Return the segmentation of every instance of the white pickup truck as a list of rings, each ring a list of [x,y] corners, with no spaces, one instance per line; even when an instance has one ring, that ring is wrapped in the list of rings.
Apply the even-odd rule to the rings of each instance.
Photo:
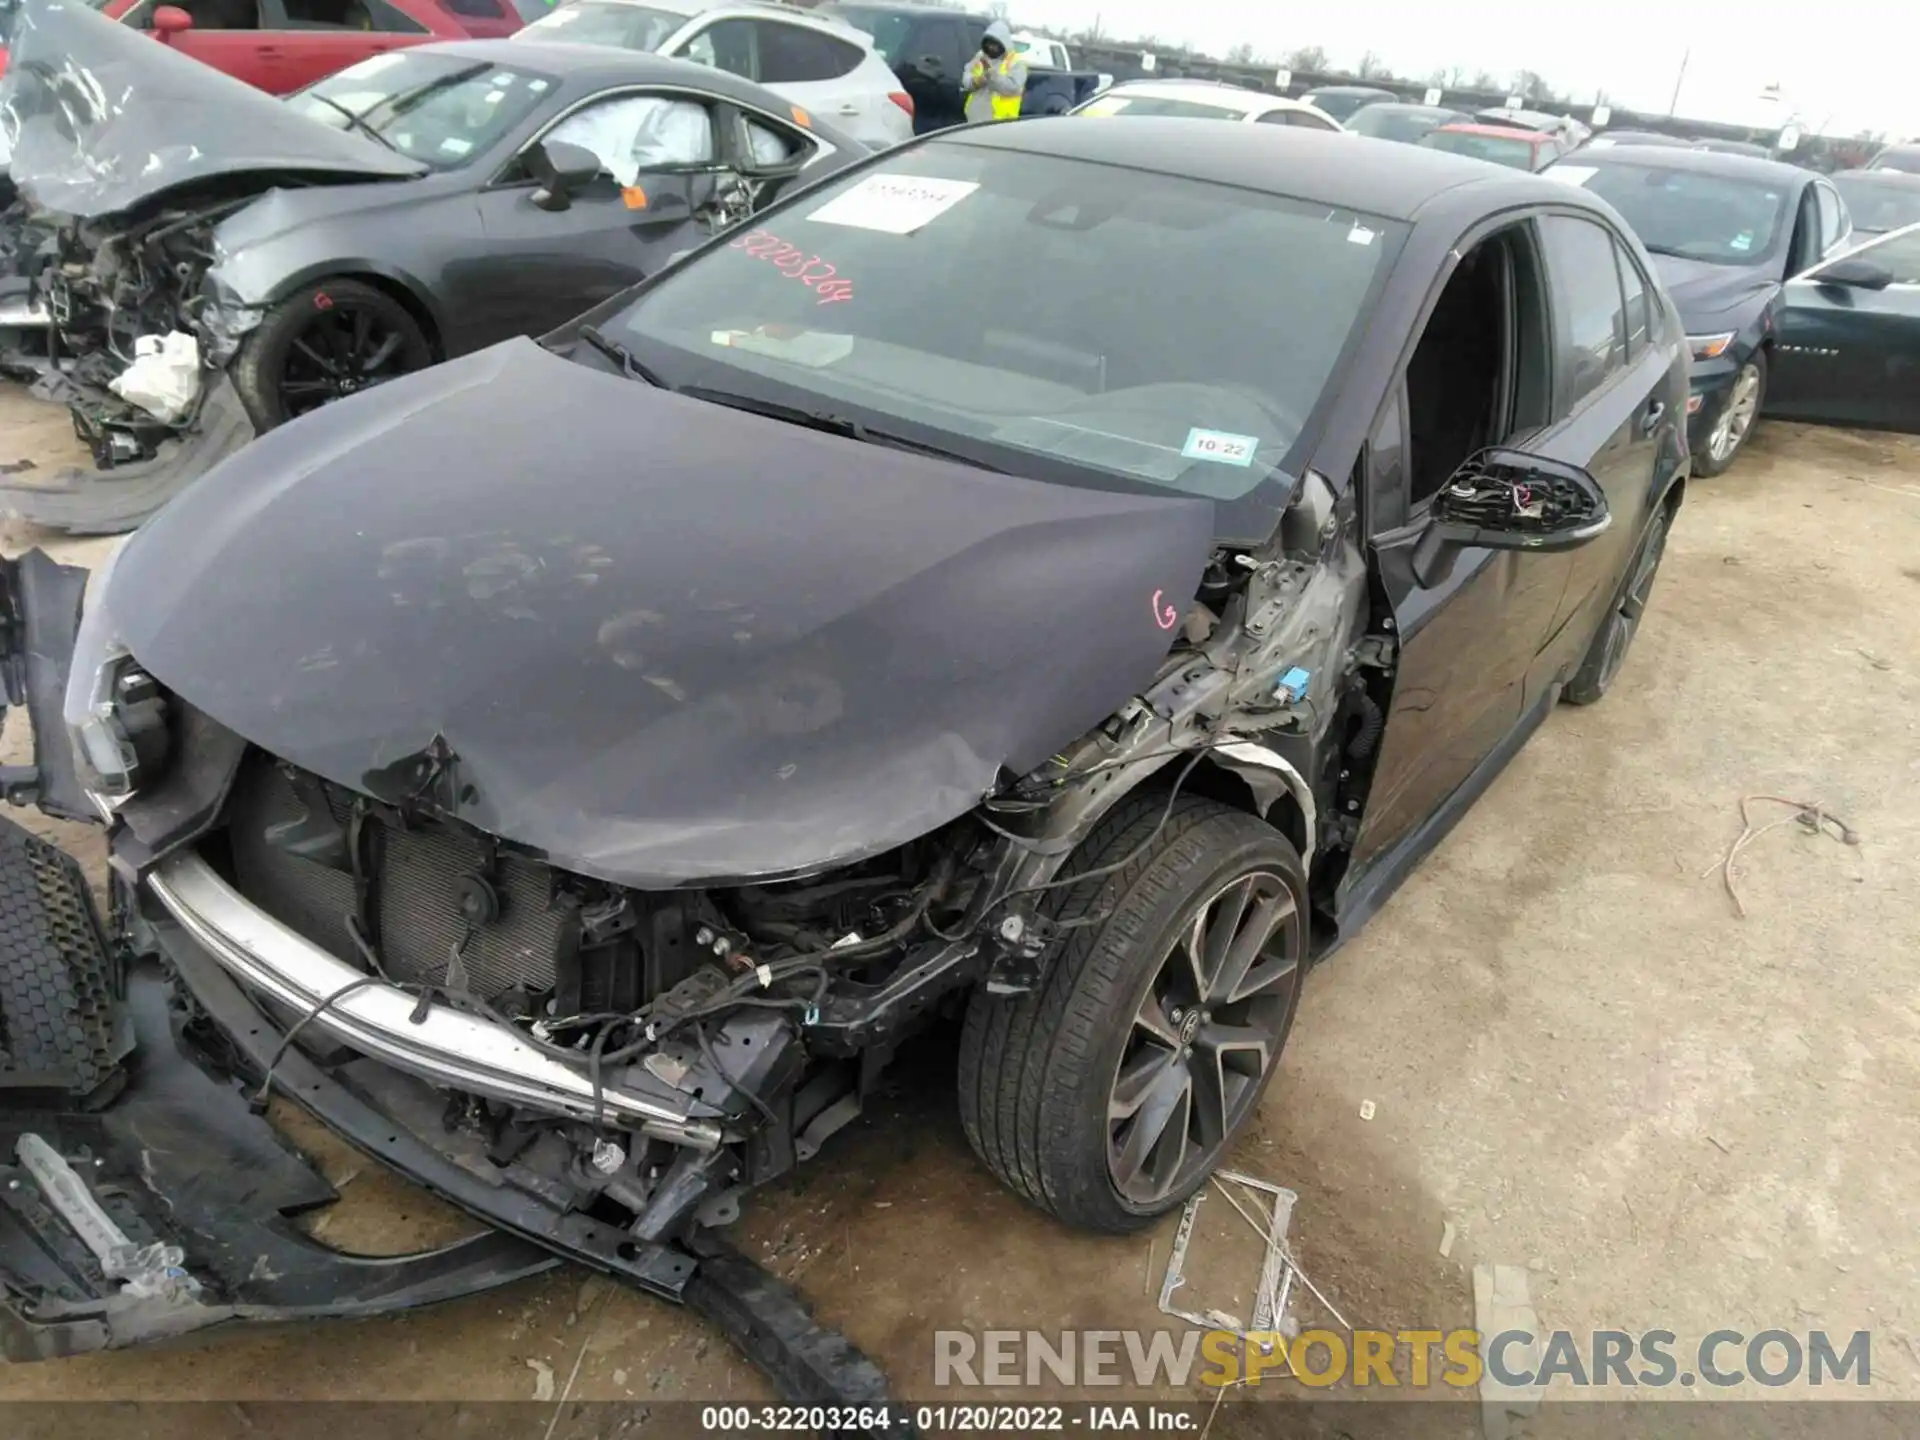
[[[1029,33],[1015,33],[1012,38],[1014,49],[1025,57],[1030,67],[1052,70],[1069,70],[1074,69],[1068,47],[1063,42],[1047,37]]]

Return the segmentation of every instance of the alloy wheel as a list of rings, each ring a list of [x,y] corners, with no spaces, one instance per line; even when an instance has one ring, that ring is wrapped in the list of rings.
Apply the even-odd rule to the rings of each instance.
[[[1663,509],[1654,522],[1635,557],[1633,569],[1620,601],[1609,615],[1600,685],[1602,690],[1610,686],[1624,661],[1654,585],[1670,526],[1668,513]]]
[[[1234,878],[1201,902],[1153,974],[1135,1013],[1108,1097],[1108,1169],[1115,1188],[1128,1203],[1146,1208],[1185,1187],[1214,1165],[1229,1139],[1256,1103],[1281,1048],[1301,973],[1306,928],[1293,891],[1281,873],[1263,868]]]
[[[277,387],[282,410],[289,419],[408,372],[408,337],[384,314],[356,300],[340,299],[324,310],[317,310],[290,342]]]
[[[1724,465],[1742,445],[1750,432],[1757,415],[1760,389],[1760,374],[1757,366],[1749,361],[1737,374],[1727,400],[1709,436],[1709,452],[1716,465]]]

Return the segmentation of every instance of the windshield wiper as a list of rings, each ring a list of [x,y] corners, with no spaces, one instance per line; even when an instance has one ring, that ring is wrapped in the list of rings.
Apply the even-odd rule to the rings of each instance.
[[[607,337],[594,325],[582,325],[577,333],[580,338],[605,357],[619,364],[624,375],[630,379],[636,379],[660,389],[671,391],[672,387],[654,371],[638,360],[627,347]]]
[[[405,115],[435,94],[468,81],[494,68],[493,62],[479,62],[446,74],[412,88],[384,98],[368,109],[367,114],[388,110],[394,118]]]
[[[687,386],[677,393],[864,443],[953,461],[994,473],[1007,473],[1002,469],[954,449],[874,428],[854,418],[751,397],[709,387]]]
[[[309,91],[305,97],[323,104],[343,117],[351,128],[360,132],[396,154],[402,153],[392,142],[366,122],[363,117],[331,98]]]

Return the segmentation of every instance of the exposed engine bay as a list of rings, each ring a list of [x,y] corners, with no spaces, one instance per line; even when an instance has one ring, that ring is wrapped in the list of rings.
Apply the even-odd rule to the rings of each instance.
[[[1367,615],[1364,562],[1337,521],[1331,488],[1310,475],[1283,521],[1277,553],[1216,548],[1155,684],[1032,773],[1003,777],[973,811],[909,843],[854,863],[794,877],[643,891],[570,872],[450,816],[460,780],[459,756],[432,746],[403,767],[408,793],[395,803],[274,759],[136,678],[134,688],[171,708],[157,751],[148,726],[144,767],[157,777],[121,806],[116,869],[149,882],[127,906],[217,941],[253,923],[222,918],[224,908],[266,914],[337,968],[267,994],[286,1039],[372,1096],[385,1112],[488,1182],[594,1215],[646,1242],[680,1243],[696,1226],[730,1221],[742,1192],[787,1172],[858,1115],[899,1046],[978,987],[1009,996],[1033,989],[1066,930],[1092,922],[1057,918],[1060,866],[1107,808],[1138,786],[1231,799],[1281,827],[1307,861],[1317,895],[1337,884],[1350,834],[1336,817],[1355,811],[1379,725],[1388,651],[1346,618]],[[520,1055],[467,1085],[453,1078],[460,1047],[511,1034]],[[570,1083],[539,1090],[537,1066],[556,1062]],[[453,1022],[476,1027],[465,1042],[436,1034]],[[389,1033],[374,1047],[355,1043],[381,1020]],[[217,813],[194,799],[219,790]]]

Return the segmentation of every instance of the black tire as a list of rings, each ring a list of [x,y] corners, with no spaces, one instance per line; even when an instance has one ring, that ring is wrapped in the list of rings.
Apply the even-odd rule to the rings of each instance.
[[[1305,975],[1307,886],[1299,855],[1283,835],[1256,817],[1207,799],[1181,797],[1157,834],[1167,797],[1149,792],[1125,799],[1089,834],[1060,877],[1100,870],[1140,851],[1122,870],[1060,887],[1047,913],[1058,922],[1103,918],[1068,932],[1040,990],[1006,998],[976,991],[966,1017],[959,1062],[959,1111],[971,1144],[986,1166],[1016,1194],[1069,1225],[1110,1233],[1135,1232],[1181,1204],[1201,1185],[1255,1112],[1291,1029]],[[1252,946],[1244,986],[1228,986],[1179,1019],[1178,995],[1160,988],[1181,961],[1176,945],[1208,913],[1224,924],[1223,963],[1283,900],[1290,906],[1272,932],[1272,945]],[[1116,1177],[1116,1163],[1148,1123],[1148,1102],[1183,1065],[1191,1075],[1179,1135],[1179,1157],[1160,1148],[1174,1128],[1170,1120],[1144,1154],[1130,1195]],[[1145,1057],[1157,1046],[1168,1062],[1129,1118],[1110,1118],[1131,1096],[1128,1077],[1145,1073]],[[1142,1020],[1149,1007],[1182,1051],[1176,1056]],[[1247,891],[1238,918],[1225,920],[1234,890]],[[1244,1038],[1256,1030],[1263,1048],[1256,1054]],[[1158,1154],[1163,1175],[1143,1173]],[[1235,1001],[1235,990],[1259,992]]]
[[[1664,503],[1651,521],[1580,666],[1564,690],[1562,699],[1573,705],[1587,705],[1597,702],[1608,692],[1624,660],[1656,580],[1676,506]]]
[[[230,371],[234,385],[256,427],[264,432],[319,406],[434,363],[431,340],[406,306],[387,292],[361,281],[337,277],[308,287],[278,303],[245,339]]]
[[[1764,406],[1768,379],[1768,357],[1765,349],[1755,349],[1738,370],[1722,407],[1722,413],[1733,405],[1736,392],[1751,371],[1754,385],[1751,420],[1732,441],[1731,447],[1716,455],[1715,444],[1721,417],[1716,415],[1716,424],[1694,458],[1694,473],[1706,477],[1718,476],[1727,470],[1744,450],[1758,424],[1760,414]]]

